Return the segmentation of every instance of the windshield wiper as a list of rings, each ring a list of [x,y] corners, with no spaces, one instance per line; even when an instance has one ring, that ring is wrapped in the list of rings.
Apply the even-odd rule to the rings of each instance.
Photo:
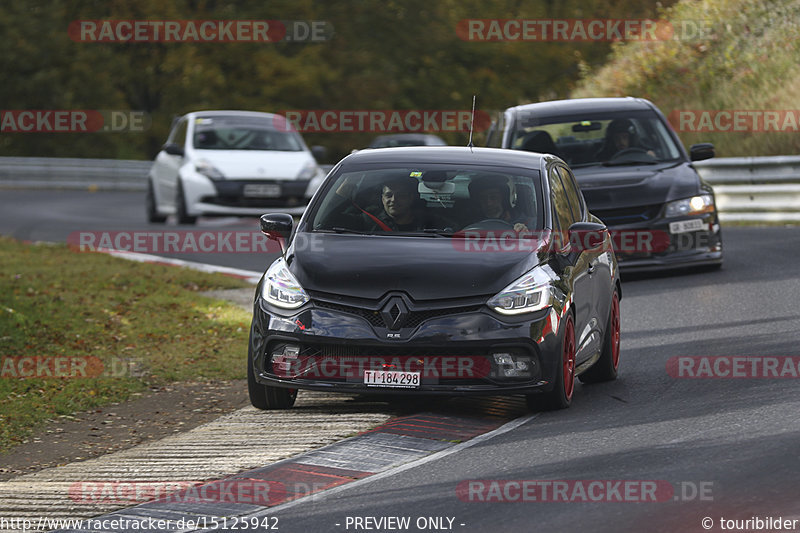
[[[603,166],[620,166],[643,165],[654,165],[659,162],[655,160],[624,160],[622,161],[607,161],[602,163]]]
[[[340,227],[333,227],[329,230],[315,230],[322,232],[332,232],[340,234],[344,233],[353,234],[359,234],[363,235],[372,233],[363,232],[363,231],[346,228]]]

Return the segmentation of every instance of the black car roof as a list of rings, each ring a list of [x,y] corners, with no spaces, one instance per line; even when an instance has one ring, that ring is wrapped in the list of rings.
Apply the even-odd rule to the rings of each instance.
[[[514,167],[539,169],[544,158],[553,156],[543,154],[513,150],[477,147],[473,148],[453,146],[428,146],[424,147],[405,147],[383,148],[359,151],[349,155],[341,161],[341,165],[384,163],[448,163],[482,165],[504,165]]]
[[[575,114],[612,111],[637,111],[650,109],[654,107],[652,103],[644,99],[629,97],[621,98],[589,98],[562,100],[534,103],[516,106],[507,110],[514,112],[527,112],[542,116],[555,116],[567,114]]]

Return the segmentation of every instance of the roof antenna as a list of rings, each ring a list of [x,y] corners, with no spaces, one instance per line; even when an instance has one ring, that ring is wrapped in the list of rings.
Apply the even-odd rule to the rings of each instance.
[[[475,111],[476,95],[473,95],[472,109],[470,126],[469,137],[468,148],[469,146],[471,153],[474,145],[473,142],[473,127]]]

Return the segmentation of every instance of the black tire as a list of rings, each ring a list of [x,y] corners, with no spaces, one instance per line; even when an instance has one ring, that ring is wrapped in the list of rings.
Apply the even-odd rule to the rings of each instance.
[[[620,354],[620,317],[618,292],[615,290],[612,298],[612,302],[600,357],[590,368],[579,376],[581,382],[587,384],[611,381],[617,379]]]
[[[293,406],[297,397],[297,389],[293,389],[274,387],[260,384],[256,381],[252,358],[251,354],[248,354],[247,367],[247,377],[249,398],[252,406],[258,409],[267,410],[287,409]]]
[[[146,210],[148,223],[162,223],[166,222],[167,216],[158,213],[157,208],[152,180],[148,180],[148,185],[146,199]]]
[[[180,224],[192,225],[196,223],[198,217],[188,215],[185,201],[185,197],[181,180],[178,179],[176,194],[176,210],[177,222]]]
[[[563,328],[563,336],[561,346],[561,362],[557,366],[554,387],[547,393],[534,393],[526,396],[526,401],[529,409],[536,411],[545,410],[557,410],[566,408],[570,406],[574,392],[575,376],[575,354],[576,348],[574,322],[571,314],[567,314]]]

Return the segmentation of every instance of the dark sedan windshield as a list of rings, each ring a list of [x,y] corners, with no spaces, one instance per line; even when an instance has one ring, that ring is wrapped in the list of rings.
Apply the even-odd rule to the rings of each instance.
[[[540,118],[520,112],[510,145],[513,149],[554,154],[560,157],[573,167],[601,164],[609,165],[650,164],[677,160],[680,156],[680,152],[660,117],[651,111],[625,112],[593,113],[589,115]]]
[[[439,165],[417,167],[395,167],[342,172],[329,182],[315,211],[311,213],[309,223],[312,230],[343,233],[388,233],[400,235],[457,236],[465,230],[507,231],[512,236],[542,228],[543,215],[538,171],[489,167],[464,167]]]

